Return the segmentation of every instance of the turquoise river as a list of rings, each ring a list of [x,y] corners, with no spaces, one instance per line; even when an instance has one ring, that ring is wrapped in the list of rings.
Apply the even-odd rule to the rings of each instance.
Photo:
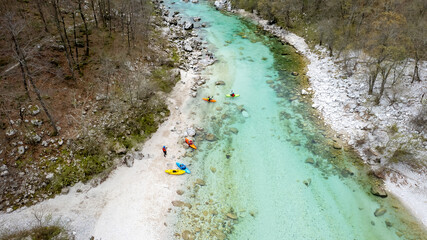
[[[191,21],[192,17],[201,16],[201,21],[195,23],[195,31],[219,61],[201,72],[210,80],[198,92],[198,96],[186,110],[195,112],[193,121],[204,128],[204,132],[197,135],[195,139],[197,150],[186,155],[184,162],[190,164],[192,172],[188,179],[188,186],[184,195],[192,206],[181,210],[174,232],[188,239],[289,239],[293,240],[302,239],[427,239],[424,230],[393,197],[377,198],[370,193],[371,179],[357,157],[351,151],[334,146],[333,133],[324,126],[310,106],[310,98],[299,95],[302,84],[307,84],[305,78],[291,76],[290,71],[304,71],[303,59],[296,54],[292,47],[282,44],[275,38],[263,32],[251,23],[236,16],[218,11],[205,1],[195,4],[177,0],[166,0],[164,4],[173,12],[178,11],[183,20]],[[232,89],[241,96],[233,99],[224,97]],[[213,95],[217,103],[208,103],[199,98]],[[374,213],[379,207],[387,210],[384,215],[376,217]],[[205,141],[207,132],[214,135],[213,141]],[[193,184],[197,179],[203,179],[205,184]],[[219,80],[225,81],[225,85],[214,85]],[[200,27],[201,23],[207,23],[205,28]]]

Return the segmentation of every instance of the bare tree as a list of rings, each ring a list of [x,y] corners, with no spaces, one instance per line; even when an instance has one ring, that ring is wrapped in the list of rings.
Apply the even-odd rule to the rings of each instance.
[[[19,40],[20,39],[19,35],[25,27],[25,22],[21,19],[17,18],[13,12],[7,12],[3,17],[3,22],[12,41],[14,47],[14,51],[20,65],[22,74],[25,82],[27,78],[28,79],[41,105],[51,124],[54,131],[53,135],[58,135],[58,130],[52,116],[48,110],[39,90],[35,84],[33,77],[27,63],[27,58],[25,53],[22,49]]]
[[[96,12],[95,6],[95,2],[94,0],[90,0],[91,8],[92,10],[96,28],[98,28],[98,22]]]
[[[89,34],[88,27],[84,14],[82,7],[82,0],[78,0],[78,7],[81,18],[84,24],[85,29],[86,45],[85,56],[88,57],[89,55]]]
[[[79,64],[79,60],[78,45],[77,40],[76,25],[75,16],[75,12],[72,12],[71,15],[72,15],[73,23],[73,31],[74,41],[74,45],[76,57],[76,65],[78,70],[80,71]]]
[[[65,25],[64,28],[61,28],[61,24],[60,11],[58,0],[53,0],[51,1],[52,13],[53,19],[57,29],[58,35],[59,33],[60,38],[65,50],[65,53],[69,69],[71,73],[73,79],[75,79],[74,68],[74,61],[71,53],[71,56],[70,53],[70,48],[69,41],[67,41],[68,38],[66,32]],[[65,30],[63,34],[63,29]]]
[[[45,32],[49,33],[48,27],[44,14],[42,6],[45,5],[46,2],[41,0],[37,0],[35,1],[36,3],[37,9],[39,13],[41,19],[44,25],[44,28]]]

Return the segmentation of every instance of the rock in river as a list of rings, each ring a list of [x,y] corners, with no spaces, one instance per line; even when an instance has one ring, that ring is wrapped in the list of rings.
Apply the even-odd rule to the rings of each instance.
[[[172,201],[172,205],[176,207],[182,207],[186,204],[182,201],[176,200],[177,201]]]
[[[184,24],[184,28],[185,30],[189,30],[193,29],[194,25],[193,23],[189,22],[185,22]]]
[[[378,217],[383,215],[388,211],[384,208],[383,207],[376,209],[376,211],[374,213],[375,216]]]
[[[387,197],[387,193],[386,192],[383,188],[383,187],[377,184],[371,186],[371,190],[370,190],[373,195],[378,196],[383,198]]]
[[[216,136],[210,133],[206,135],[205,138],[207,141],[216,141]]]
[[[305,163],[314,164],[315,163],[313,158],[307,158],[305,161]]]
[[[238,129],[236,128],[230,128],[230,132],[234,134],[237,134],[238,133]]]
[[[182,238],[185,240],[193,240],[195,239],[195,235],[189,231],[188,230],[184,230],[182,234]]]
[[[194,137],[196,134],[196,133],[195,129],[190,127],[191,128],[187,128],[186,132],[188,136]]]
[[[201,186],[205,186],[206,184],[204,180],[200,179],[196,179],[195,185],[196,184]]]
[[[236,215],[232,213],[227,213],[226,216],[231,219],[236,220],[238,219],[237,215]]]

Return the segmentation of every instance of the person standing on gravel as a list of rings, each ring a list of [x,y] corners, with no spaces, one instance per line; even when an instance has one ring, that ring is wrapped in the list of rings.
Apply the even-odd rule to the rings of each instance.
[[[167,147],[165,146],[163,146],[162,150],[164,154],[164,157],[166,157],[167,153]]]

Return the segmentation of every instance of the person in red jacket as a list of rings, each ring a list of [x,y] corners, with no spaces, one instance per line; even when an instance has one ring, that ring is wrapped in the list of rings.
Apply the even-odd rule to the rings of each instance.
[[[166,158],[167,152],[166,148],[167,150],[166,146],[163,146],[162,150],[164,154],[164,158],[165,156]]]

